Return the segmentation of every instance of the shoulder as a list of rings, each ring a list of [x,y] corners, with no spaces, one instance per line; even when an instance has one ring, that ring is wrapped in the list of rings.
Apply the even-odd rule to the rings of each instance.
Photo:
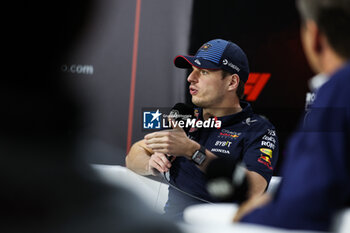
[[[246,126],[248,131],[250,130],[263,129],[267,130],[268,129],[275,129],[274,125],[268,120],[268,118],[262,115],[257,114],[253,114],[248,117],[244,119],[241,123],[242,124]]]
[[[345,106],[349,106],[350,102],[348,100],[350,97],[350,62],[330,77],[329,81],[328,81],[321,87],[317,93],[317,96],[315,102],[316,106],[331,105],[329,106],[336,107]]]
[[[249,102],[243,101],[241,101],[240,104],[243,109],[243,113],[245,117],[241,120],[241,124],[245,126],[246,126],[246,130],[252,129],[263,128],[275,128],[271,122],[269,121],[267,117],[254,113],[254,112]]]

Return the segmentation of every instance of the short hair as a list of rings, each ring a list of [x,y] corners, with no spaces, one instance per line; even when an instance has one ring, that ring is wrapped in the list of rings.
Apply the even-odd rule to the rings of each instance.
[[[243,99],[244,95],[244,91],[245,83],[240,79],[236,92],[237,95],[239,99]],[[224,78],[229,75],[233,75],[234,74],[225,70],[222,70],[222,78]]]
[[[303,23],[307,20],[313,20],[318,26],[321,32],[325,34],[330,44],[337,54],[349,60],[350,56],[350,1],[348,0],[297,0],[297,6]]]

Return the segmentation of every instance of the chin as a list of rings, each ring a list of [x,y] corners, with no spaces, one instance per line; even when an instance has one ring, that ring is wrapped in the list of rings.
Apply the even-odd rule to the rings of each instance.
[[[193,97],[192,98],[192,103],[198,107],[204,108],[206,106],[204,102],[203,104],[203,101],[201,101]]]
[[[192,103],[197,106],[200,107],[202,107],[200,101],[196,100],[197,99],[192,98]]]

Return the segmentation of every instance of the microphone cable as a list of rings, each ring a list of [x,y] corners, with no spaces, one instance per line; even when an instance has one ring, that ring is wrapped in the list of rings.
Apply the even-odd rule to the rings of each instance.
[[[211,202],[202,198],[196,196],[186,192],[182,190],[176,186],[170,183],[170,177],[169,177],[169,181],[168,178],[166,176],[166,172],[161,173],[163,174],[163,178],[169,186],[182,193],[183,194],[184,194],[192,198],[200,201],[206,203],[211,204],[215,204]],[[169,176],[170,176],[170,174],[168,170]]]

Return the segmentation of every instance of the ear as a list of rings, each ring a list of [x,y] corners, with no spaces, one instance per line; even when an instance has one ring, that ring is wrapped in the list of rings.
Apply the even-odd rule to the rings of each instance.
[[[310,40],[311,46],[311,48],[315,54],[319,54],[322,53],[323,49],[323,44],[324,40],[323,35],[320,31],[318,27],[314,21],[308,20],[306,23],[307,30],[309,31]]]
[[[230,82],[229,83],[228,90],[231,91],[236,90],[239,84],[240,79],[238,75],[236,74],[232,74],[229,78]]]
[[[313,20],[306,20],[303,24],[301,28],[301,39],[304,51],[309,64],[312,69],[313,70],[317,73],[319,73],[321,68],[321,59],[323,54],[326,47],[324,36],[316,24]]]

